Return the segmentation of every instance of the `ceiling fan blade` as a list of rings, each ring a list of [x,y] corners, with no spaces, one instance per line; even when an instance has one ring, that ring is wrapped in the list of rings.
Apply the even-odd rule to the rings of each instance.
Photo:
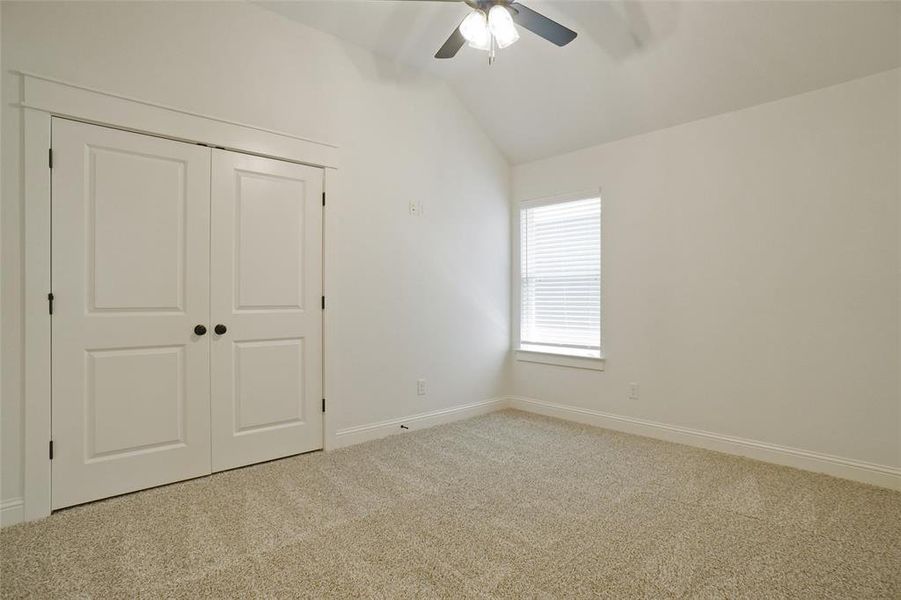
[[[401,1],[406,2],[410,2],[414,1],[419,2],[419,1],[440,2],[448,3],[453,2],[465,2],[468,0],[381,0],[379,1],[386,2]]]
[[[517,2],[513,2],[510,6],[513,10],[512,18],[518,24],[526,29],[559,46],[564,46],[576,38],[577,33],[558,23],[540,14]]]
[[[445,59],[454,57],[460,49],[467,42],[461,33],[458,26],[453,31],[449,37],[435,55],[435,59]]]
[[[478,0],[405,0],[408,1],[420,1],[443,2],[463,2],[473,8],[478,8]]]

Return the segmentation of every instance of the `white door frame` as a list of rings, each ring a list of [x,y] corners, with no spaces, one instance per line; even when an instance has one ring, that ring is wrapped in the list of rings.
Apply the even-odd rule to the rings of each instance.
[[[48,309],[48,295],[51,291],[51,173],[48,162],[51,145],[51,116],[63,117],[84,122],[323,168],[324,186],[330,202],[339,200],[338,146],[289,134],[168,107],[18,71],[21,92],[18,107],[22,110],[25,220],[24,260],[24,422],[21,430],[23,437],[23,511],[25,521],[48,516],[51,511],[51,465],[48,452],[51,433],[51,320]],[[335,433],[330,411],[323,414],[324,448],[333,448]],[[330,388],[324,350],[328,342],[327,312],[323,312],[323,397]],[[323,295],[325,290],[326,245],[328,221],[323,211]]]

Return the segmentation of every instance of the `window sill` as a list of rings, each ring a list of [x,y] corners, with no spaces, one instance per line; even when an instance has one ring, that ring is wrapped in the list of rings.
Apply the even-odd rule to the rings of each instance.
[[[516,349],[515,352],[516,361],[546,364],[553,365],[599,371],[605,371],[605,359],[602,357],[595,357],[581,356]]]

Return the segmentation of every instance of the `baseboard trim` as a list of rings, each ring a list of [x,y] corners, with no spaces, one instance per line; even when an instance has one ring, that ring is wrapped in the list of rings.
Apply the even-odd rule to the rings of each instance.
[[[804,450],[693,429],[607,413],[590,409],[552,403],[525,397],[508,397],[508,405],[515,409],[604,428],[698,447],[819,473],[901,491],[901,468],[875,464]]]
[[[19,523],[24,521],[24,501],[20,498],[13,498],[15,499],[6,500],[0,503],[0,527],[3,527]]]
[[[334,443],[330,445],[329,449],[335,449],[386,437],[390,435],[417,430],[493,412],[508,407],[508,402],[506,398],[494,398],[489,400],[432,411],[355,427],[338,430],[335,435]],[[409,428],[402,430],[401,425]]]

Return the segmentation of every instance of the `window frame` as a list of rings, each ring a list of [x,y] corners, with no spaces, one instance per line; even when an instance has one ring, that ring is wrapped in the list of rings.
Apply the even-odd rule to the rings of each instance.
[[[603,260],[604,254],[604,218],[603,213],[604,203],[602,190],[598,188],[589,190],[523,200],[514,205],[512,228],[512,257],[511,282],[512,286],[511,301],[512,301],[511,346],[515,359],[520,362],[535,363],[602,371],[605,369],[606,356],[604,343],[605,321],[605,301],[606,291]],[[522,210],[542,206],[598,198],[601,207],[600,232],[600,314],[599,356],[595,357],[563,352],[545,352],[521,348],[522,284],[521,228]]]

